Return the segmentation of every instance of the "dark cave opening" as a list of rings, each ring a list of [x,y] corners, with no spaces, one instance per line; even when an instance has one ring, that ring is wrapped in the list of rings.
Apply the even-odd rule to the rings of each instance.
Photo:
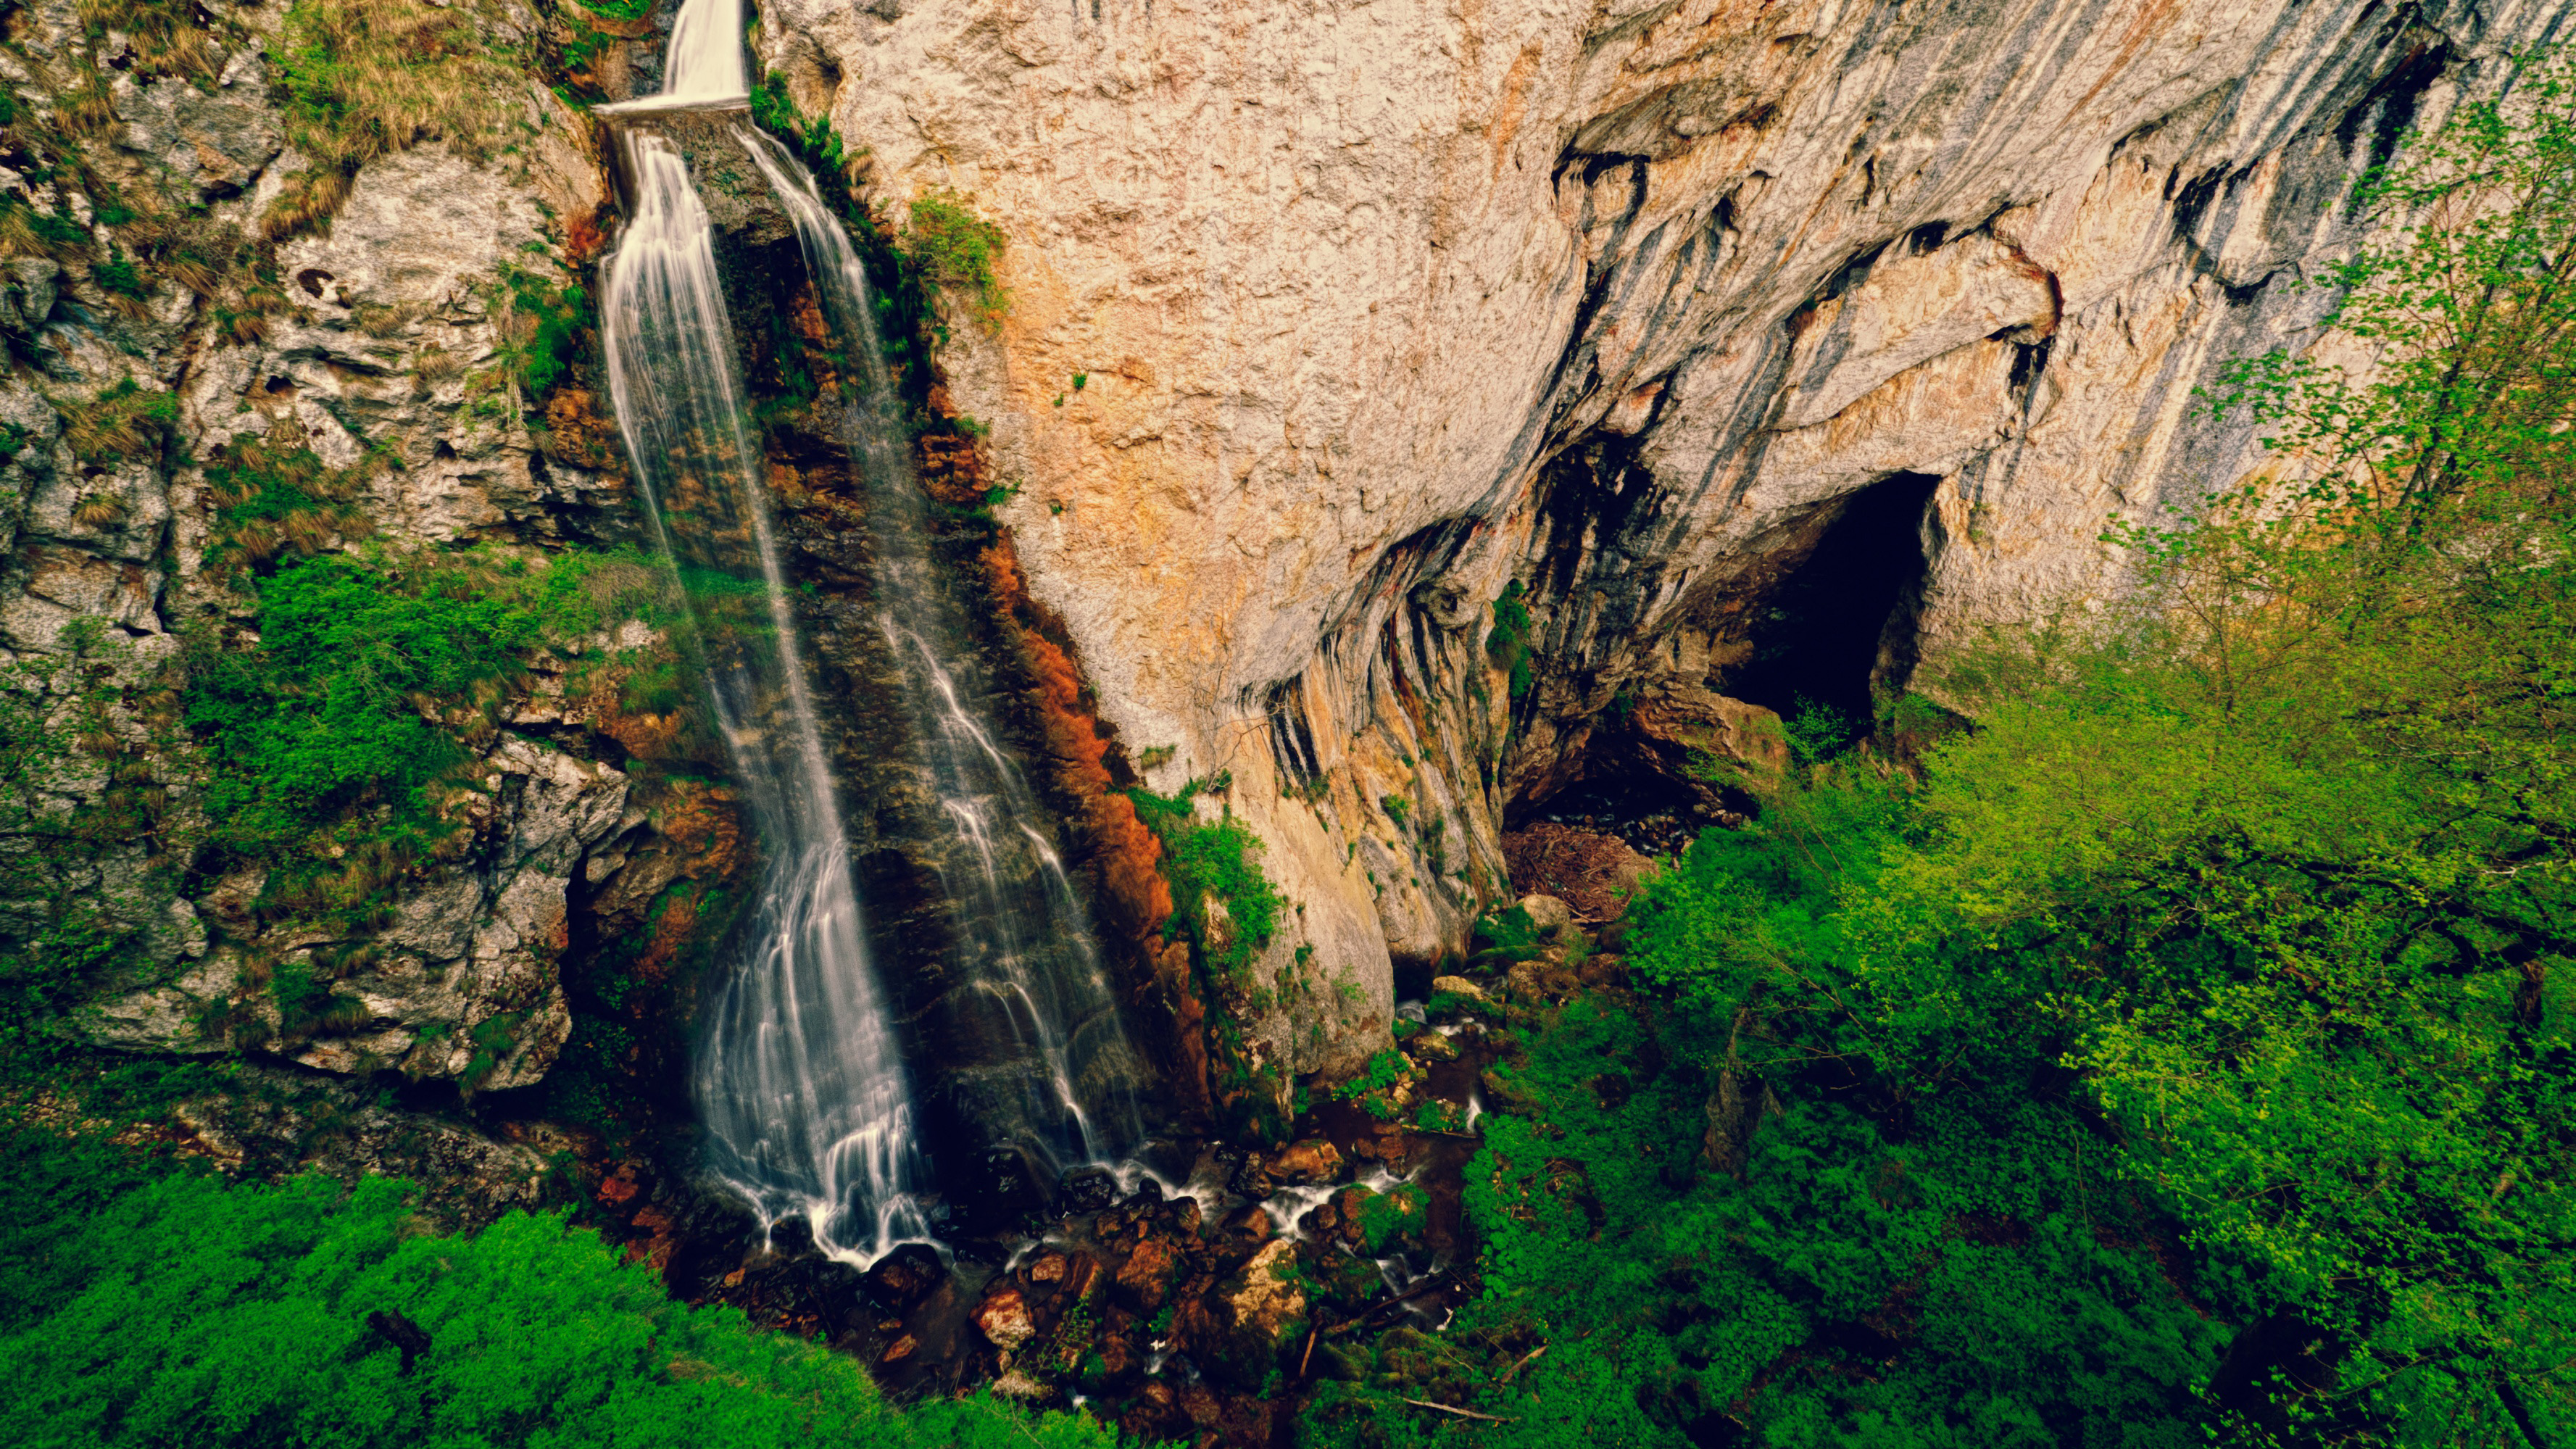
[[[1793,567],[1756,610],[1749,658],[1731,674],[1727,694],[1791,717],[1810,704],[1827,708],[1860,726],[1873,715],[1872,683],[1889,623],[1920,586],[1927,565],[1919,529],[1938,476],[1900,472],[1850,495],[1807,557]]]

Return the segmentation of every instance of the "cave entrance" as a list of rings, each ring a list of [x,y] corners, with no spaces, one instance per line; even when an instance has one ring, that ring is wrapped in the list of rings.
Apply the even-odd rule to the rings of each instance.
[[[1732,674],[1726,693],[1790,717],[1811,705],[1829,708],[1864,733],[1873,715],[1872,684],[1889,628],[1901,609],[1911,615],[1927,566],[1919,529],[1938,476],[1900,472],[1848,496],[1808,556],[1794,566],[1757,608],[1750,658]]]

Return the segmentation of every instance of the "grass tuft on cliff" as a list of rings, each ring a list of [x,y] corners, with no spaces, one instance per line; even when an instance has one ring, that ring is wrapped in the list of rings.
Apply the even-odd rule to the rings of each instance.
[[[469,161],[487,160],[529,126],[528,79],[519,67],[485,40],[477,24],[486,22],[474,4],[434,5],[422,0],[297,0],[286,13],[282,38],[271,51],[288,101],[285,111],[289,139],[310,166],[291,177],[262,220],[267,237],[279,241],[323,226],[351,191],[359,165],[435,138]]]

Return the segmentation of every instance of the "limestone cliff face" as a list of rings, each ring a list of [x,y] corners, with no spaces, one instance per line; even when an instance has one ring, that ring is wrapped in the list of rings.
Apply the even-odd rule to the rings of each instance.
[[[767,0],[756,44],[806,111],[828,110],[892,200],[951,186],[1008,229],[1012,312],[996,336],[962,324],[950,360],[961,405],[989,422],[1034,591],[1065,618],[1129,748],[1174,746],[1154,784],[1232,771],[1231,805],[1268,839],[1267,868],[1304,912],[1269,964],[1290,974],[1295,946],[1363,994],[1289,991],[1260,1048],[1304,1071],[1367,1049],[1388,1015],[1391,963],[1436,960],[1503,880],[1496,835],[1505,809],[1577,779],[1590,746],[1644,713],[1719,750],[1798,680],[1766,626],[1792,593],[1873,595],[1841,668],[1891,687],[1979,624],[2083,605],[2118,586],[2100,531],[2226,479],[2251,455],[2247,428],[2198,415],[2193,394],[2226,358],[2299,343],[2327,299],[2298,285],[2355,242],[2351,184],[2407,127],[2501,76],[2498,51],[2565,25],[2544,0],[2395,9],[2362,0],[1637,0],[1217,5],[1198,0],[986,0],[958,5]],[[1486,647],[1494,600],[1517,580],[1534,617],[1532,690],[1516,700]],[[1833,550],[1846,514],[1898,543],[1895,555]]]
[[[26,818],[76,820],[128,786],[152,798],[139,823],[47,864],[46,894],[85,903],[138,942],[67,1017],[73,1035],[121,1049],[194,1055],[254,1049],[312,1072],[260,1067],[272,1085],[204,1105],[188,1128],[219,1160],[297,1154],[316,1120],[348,1128],[347,1162],[479,1184],[457,1198],[483,1212],[537,1198],[538,1154],[368,1102],[378,1071],[496,1091],[538,1082],[558,1058],[571,1023],[559,965],[576,936],[637,930],[657,890],[706,864],[668,839],[660,818],[684,816],[708,839],[730,830],[705,807],[649,812],[631,789],[618,729],[643,753],[652,743],[565,696],[570,660],[549,656],[510,686],[501,721],[457,772],[456,834],[443,856],[394,872],[361,935],[263,910],[267,868],[208,867],[203,773],[183,749],[170,667],[192,631],[217,648],[255,616],[250,587],[220,560],[216,460],[236,437],[281,439],[355,480],[358,492],[296,524],[308,549],[490,544],[527,551],[632,526],[627,486],[593,408],[562,408],[554,430],[532,429],[506,360],[527,329],[512,311],[511,270],[555,271],[571,220],[587,220],[605,195],[585,124],[529,78],[497,101],[525,120],[511,145],[473,160],[434,135],[358,166],[331,222],[259,249],[273,201],[317,164],[289,146],[274,66],[284,6],[224,4],[199,12],[208,61],[183,75],[65,0],[0,16],[0,75],[14,96],[16,129],[0,189],[73,225],[8,257],[0,471],[0,655],[13,708],[82,737],[83,750],[18,773],[7,851],[29,860]],[[90,204],[109,188],[141,206],[146,225],[178,226],[198,269],[116,273],[135,241]],[[265,982],[287,968],[317,975],[335,998],[321,1020],[287,1022]],[[493,45],[520,44],[539,21],[523,9],[454,12]],[[0,901],[0,944],[17,951],[48,915],[48,899]]]

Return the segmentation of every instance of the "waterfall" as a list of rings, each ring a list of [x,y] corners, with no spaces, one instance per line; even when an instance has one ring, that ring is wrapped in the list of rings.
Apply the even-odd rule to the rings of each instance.
[[[765,1220],[802,1211],[826,1252],[868,1259],[929,1232],[915,1195],[922,1172],[902,1056],[866,949],[864,922],[768,510],[760,452],[749,433],[708,218],[680,154],[662,136],[628,133],[623,138],[633,209],[608,274],[602,329],[614,410],[660,546],[680,583],[706,667],[710,705],[763,846],[763,876],[740,938],[743,951],[712,1005],[695,1088],[717,1172],[750,1199]],[[735,0],[688,0],[672,49],[671,96],[709,91],[697,66],[741,77]],[[703,38],[709,26],[725,29],[731,62]]]
[[[954,914],[953,968],[972,992],[958,1007],[966,1034],[983,1048],[975,1061],[951,1063],[950,1088],[973,1095],[979,1116],[1015,1118],[1021,1145],[1050,1173],[1076,1162],[1101,1162],[1134,1145],[1142,1130],[1134,1089],[1142,1067],[1123,1029],[1099,951],[1023,773],[998,744],[982,703],[943,661],[971,657],[965,611],[930,560],[925,503],[884,356],[864,267],[843,227],[819,199],[809,172],[772,137],[746,129],[736,134],[787,210],[843,354],[855,362],[855,389],[844,414],[844,442],[863,478],[879,547],[880,603],[880,629],[898,667],[923,783],[938,801],[949,837],[941,872]]]
[[[707,218],[679,154],[660,136],[631,135],[625,145],[636,202],[611,270],[602,320],[614,408],[661,547],[687,585],[716,720],[763,842],[764,876],[743,937],[747,951],[714,1001],[696,1092],[720,1171],[769,1217],[803,1210],[826,1250],[872,1256],[928,1233],[913,1195],[918,1168],[908,1084],[864,944],[864,924],[764,495],[760,453],[749,438]]]
[[[739,0],[684,0],[675,18],[665,59],[664,86],[658,100],[664,104],[714,101],[747,97],[749,87],[744,59],[743,26]]]
[[[825,1252],[863,1264],[907,1241],[930,1241],[928,1164],[894,1007],[871,959],[858,881],[771,517],[762,445],[751,425],[714,251],[713,227],[683,154],[668,136],[630,127],[619,132],[630,214],[607,275],[602,322],[612,401],[656,537],[685,602],[713,713],[762,846],[762,879],[707,1013],[693,1088],[714,1169],[768,1221],[801,1212]],[[1134,1088],[1143,1069],[1125,1035],[1095,940],[1026,779],[997,742],[965,612],[930,557],[931,532],[858,256],[799,161],[763,134],[727,126],[790,216],[849,374],[840,379],[842,441],[865,494],[876,551],[876,630],[901,702],[911,758],[868,763],[907,771],[935,807],[903,843],[938,879],[947,916],[945,1038],[924,1051],[958,1111],[1046,1177],[1073,1163],[1106,1160],[1142,1135]],[[625,113],[739,109],[745,90],[738,0],[686,0],[674,29],[662,94],[610,109]]]

